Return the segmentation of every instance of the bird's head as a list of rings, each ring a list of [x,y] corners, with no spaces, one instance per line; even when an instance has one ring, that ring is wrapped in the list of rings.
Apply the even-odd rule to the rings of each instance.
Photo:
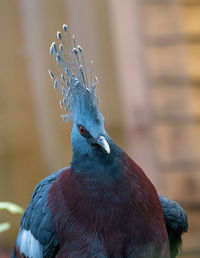
[[[57,32],[58,44],[52,43],[50,49],[50,53],[56,60],[59,67],[59,71],[56,75],[49,70],[50,78],[54,79],[54,87],[58,89],[62,94],[63,98],[60,102],[61,107],[65,109],[66,114],[62,116],[64,120],[71,120],[73,123],[72,136],[71,134],[73,153],[79,156],[90,155],[90,153],[99,153],[110,154],[110,150],[109,141],[111,141],[105,130],[105,122],[103,117],[98,108],[99,101],[95,93],[97,83],[97,79],[93,80],[92,73],[92,67],[90,78],[88,78],[82,52],[82,48],[77,44],[73,35],[73,42],[71,42],[68,36],[68,30],[66,25],[63,25],[64,38],[59,31]]]
[[[110,154],[109,138],[106,132],[104,125],[104,119],[101,113],[97,113],[94,118],[87,114],[83,115],[81,119],[77,121],[77,123],[74,122],[71,136],[73,149],[74,152],[78,152],[79,154],[90,155],[90,153],[96,153],[101,152],[105,154]]]
[[[85,154],[89,155],[90,152],[94,153],[94,151],[98,152],[99,151],[108,154],[110,153],[110,147],[108,142],[109,138],[106,132],[105,127],[105,123],[104,118],[98,109],[98,102],[94,91],[91,90],[91,88],[86,88],[80,83],[76,85],[74,96],[74,104],[71,115],[73,122],[73,127],[71,136],[73,149],[74,153]]]

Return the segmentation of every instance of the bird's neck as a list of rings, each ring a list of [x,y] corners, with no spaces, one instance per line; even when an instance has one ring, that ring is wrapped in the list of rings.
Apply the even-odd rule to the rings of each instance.
[[[94,149],[90,151],[86,152],[82,152],[78,150],[74,150],[71,165],[73,172],[78,174],[94,176],[95,177],[102,175],[111,174],[119,172],[119,167],[121,152],[122,152],[120,148],[112,142],[109,143],[109,144],[111,148],[111,152],[109,154],[104,151],[100,150],[96,150]]]

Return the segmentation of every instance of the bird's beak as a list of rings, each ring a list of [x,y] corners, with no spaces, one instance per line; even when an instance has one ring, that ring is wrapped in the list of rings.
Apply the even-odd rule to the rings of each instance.
[[[109,155],[110,152],[110,147],[104,136],[100,136],[97,140],[97,144],[101,146]]]

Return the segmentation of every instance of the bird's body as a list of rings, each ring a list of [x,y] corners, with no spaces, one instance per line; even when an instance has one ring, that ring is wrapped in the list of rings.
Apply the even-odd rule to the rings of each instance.
[[[73,166],[67,170],[63,171],[57,181],[51,187],[49,197],[49,204],[53,214],[57,214],[54,219],[61,222],[56,230],[61,239],[65,239],[61,249],[59,250],[58,255],[69,257],[73,254],[73,257],[148,257],[168,257],[168,239],[163,217],[160,203],[154,187],[145,176],[143,172],[133,163],[131,169],[129,159],[125,154],[120,153],[125,156],[121,158],[122,164],[124,161],[124,170],[119,171],[118,167],[120,164],[112,164],[112,157],[110,157],[102,167],[99,167],[97,162],[94,169],[83,174],[82,171]],[[144,184],[141,185],[132,183],[136,180],[140,181],[142,177]],[[65,205],[60,205],[59,201],[64,195]],[[60,195],[53,195],[58,191]],[[105,169],[108,167],[112,168],[109,170]],[[155,228],[158,228],[156,235]],[[138,199],[134,198],[138,195]],[[63,227],[66,228],[63,232]],[[134,168],[135,173],[132,172]]]
[[[99,170],[82,173],[78,169],[71,167],[66,168],[50,176],[39,183],[34,192],[32,201],[27,210],[22,221],[22,227],[40,241],[34,244],[34,248],[24,247],[23,241],[27,241],[27,235],[25,235],[26,239],[21,240],[21,245],[16,242],[16,250],[18,249],[27,256],[32,257],[68,257],[165,257],[169,257],[168,251],[168,239],[160,203],[155,189],[143,172],[125,153],[119,151],[119,155],[122,155],[121,159],[125,169],[117,173],[118,167],[113,166],[113,170],[103,171],[104,167]],[[137,184],[142,181],[144,184]]]
[[[64,96],[62,103],[70,112],[70,117],[73,122],[72,137],[73,157],[70,167],[65,168],[53,174],[40,182],[34,191],[31,201],[22,219],[21,226],[12,255],[14,257],[31,257],[35,258],[48,257],[84,258],[88,257],[103,258],[147,258],[170,258],[170,250],[168,238],[163,212],[162,206],[167,204],[167,219],[170,212],[170,203],[166,199],[161,202],[155,188],[143,171],[132,159],[113,142],[106,132],[104,118],[97,108],[96,96],[94,92],[95,86],[92,82],[88,86],[84,68],[80,64],[80,58],[74,41],[74,47],[69,60],[73,60],[73,67],[76,72],[75,76],[71,71],[70,65],[65,61],[66,57],[63,53],[63,47],[59,46],[59,51],[53,42],[51,49],[51,53],[58,61],[68,79],[61,75],[60,87]],[[50,72],[51,77],[55,79],[55,86],[58,87],[58,79]],[[58,39],[62,40],[61,34],[57,33]],[[67,28],[64,24],[63,29],[66,34]],[[78,45],[79,53],[83,52]]]

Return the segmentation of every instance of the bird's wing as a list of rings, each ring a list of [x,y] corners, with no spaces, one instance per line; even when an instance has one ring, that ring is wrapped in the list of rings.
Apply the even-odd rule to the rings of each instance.
[[[47,205],[48,203],[48,193],[51,186],[53,182],[57,179],[58,175],[63,171],[61,169],[55,173],[44,179],[37,185],[33,193],[31,201],[24,214],[21,223],[21,225],[11,257],[30,257],[34,258],[47,257],[54,257],[57,251],[59,244],[58,238],[54,230],[54,226],[52,222],[51,213]]]
[[[184,232],[187,232],[188,228],[188,221],[186,213],[182,207],[176,202],[168,199],[160,195],[159,196],[164,216],[166,226],[168,234],[170,246],[171,258],[175,258],[178,253],[179,248],[181,245],[182,241],[181,237]]]

